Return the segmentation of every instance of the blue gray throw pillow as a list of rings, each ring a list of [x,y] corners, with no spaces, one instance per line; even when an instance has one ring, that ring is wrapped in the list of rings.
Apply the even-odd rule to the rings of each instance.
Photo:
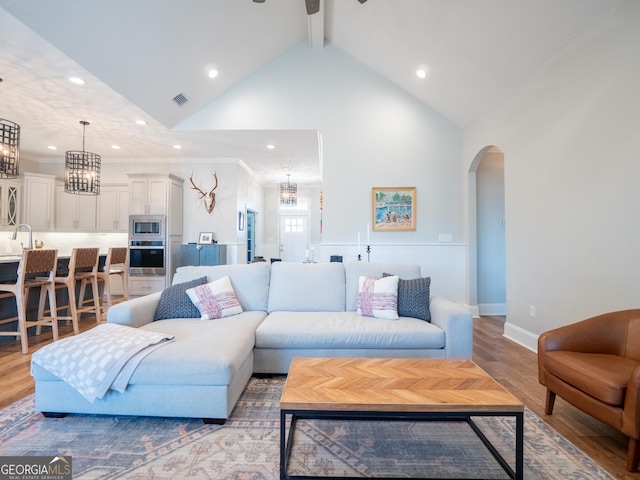
[[[418,318],[425,321],[430,322],[431,318],[429,305],[430,295],[430,277],[407,280],[400,279],[398,285],[398,316]],[[389,276],[392,274],[384,273],[383,276]]]
[[[207,276],[174,285],[164,290],[161,295],[154,317],[154,321],[172,318],[200,318],[201,315],[198,309],[193,303],[187,294],[185,290],[207,283]]]

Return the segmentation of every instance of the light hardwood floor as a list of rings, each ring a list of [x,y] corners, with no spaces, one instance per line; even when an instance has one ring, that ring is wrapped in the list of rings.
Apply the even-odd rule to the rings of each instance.
[[[476,363],[524,403],[529,409],[542,418],[558,432],[587,454],[615,477],[622,480],[640,480],[640,473],[629,474],[625,469],[626,462],[627,440],[623,435],[571,406],[561,398],[557,398],[553,416],[544,415],[545,389],[537,381],[537,357],[535,353],[503,337],[504,317],[483,317],[474,320],[474,353],[473,358]],[[19,341],[0,345],[0,409],[34,392],[34,384],[30,374],[30,355],[21,355]],[[30,338],[30,353],[51,342],[51,331],[44,331],[42,335]],[[84,316],[80,323],[81,330],[86,330],[96,325],[94,320],[89,316]],[[68,326],[61,326],[60,331],[62,336],[72,335],[72,328]]]

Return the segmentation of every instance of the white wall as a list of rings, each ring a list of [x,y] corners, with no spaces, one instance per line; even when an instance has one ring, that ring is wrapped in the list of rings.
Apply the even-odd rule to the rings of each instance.
[[[504,151],[505,169],[507,279],[507,336],[535,349],[537,335],[553,327],[574,322],[602,312],[639,307],[640,263],[640,204],[638,197],[640,130],[640,56],[637,49],[640,44],[640,2],[627,1],[616,11],[593,25],[547,62],[527,84],[506,97],[484,116],[464,129],[465,173],[478,152],[490,144]],[[536,318],[528,316],[531,304],[536,307]]]
[[[460,261],[464,262],[463,235],[462,129],[455,125],[332,45],[317,50],[302,44],[273,62],[177,127],[186,130],[229,129],[318,129],[323,138],[323,233],[320,248],[316,248],[316,259],[327,262],[330,255],[344,253],[345,259],[355,258],[358,231],[364,243],[367,223],[371,223],[371,188],[384,186],[417,186],[417,230],[413,232],[371,232],[372,261],[399,260],[420,262],[424,275],[431,275],[435,291],[440,286],[461,302],[464,297],[464,268],[460,268]],[[440,234],[451,235],[451,242],[439,243]],[[274,236],[266,233],[265,241]]]

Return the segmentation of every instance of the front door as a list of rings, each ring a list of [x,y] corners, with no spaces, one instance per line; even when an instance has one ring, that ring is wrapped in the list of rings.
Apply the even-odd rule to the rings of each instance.
[[[305,261],[309,242],[309,217],[305,215],[280,216],[280,257],[283,261],[296,262],[301,262]]]

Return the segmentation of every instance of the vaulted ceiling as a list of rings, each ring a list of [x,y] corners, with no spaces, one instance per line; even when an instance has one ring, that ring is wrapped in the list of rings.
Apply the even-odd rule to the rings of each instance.
[[[477,117],[502,95],[527,79],[547,58],[622,0],[375,0],[320,0],[320,11],[308,17],[303,0],[269,0],[259,3],[247,0],[0,0],[0,116],[22,125],[22,155],[38,161],[62,157],[66,149],[78,149],[83,135],[79,120],[88,120],[87,149],[109,158],[241,158],[266,184],[281,177],[282,158],[294,159],[299,169],[299,180],[319,181],[320,175],[318,135],[316,131],[179,131],[176,126],[303,41],[318,49],[329,42],[463,128]],[[81,87],[67,81],[72,75],[86,80]],[[173,99],[180,93],[188,100],[181,106]],[[425,79],[416,77],[418,67],[428,71]],[[219,73],[214,79],[208,76],[213,68]],[[136,125],[134,120],[146,120],[146,126]],[[265,145],[273,144],[277,148],[269,152]]]

